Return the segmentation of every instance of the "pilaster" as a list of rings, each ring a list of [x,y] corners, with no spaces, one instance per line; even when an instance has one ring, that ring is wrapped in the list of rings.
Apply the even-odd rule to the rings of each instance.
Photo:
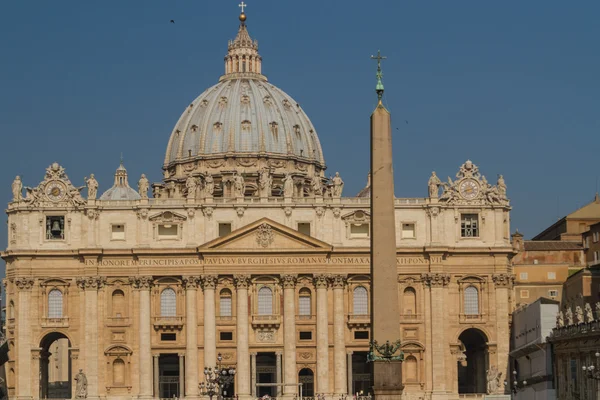
[[[150,276],[140,276],[138,277],[130,277],[130,281],[135,289],[139,289],[139,302],[140,300],[139,312],[139,398],[146,399],[153,397],[153,379],[152,366],[151,339],[151,323],[150,290],[153,285],[153,278]]]
[[[334,393],[337,395],[347,394],[348,390],[346,372],[347,367],[346,362],[345,331],[344,294],[344,290],[346,279],[346,275],[335,275],[331,277],[331,283],[333,288],[334,306],[334,382]]]
[[[329,351],[328,328],[328,302],[327,298],[328,280],[328,276],[323,274],[314,275],[314,284],[316,288],[317,296],[317,365],[316,388],[316,393],[324,395],[328,395],[330,391],[329,388]]]
[[[185,276],[184,281],[186,292],[186,341],[185,364],[185,394],[186,398],[194,398],[198,397],[199,372],[198,371],[198,346],[197,339],[198,335],[197,330],[197,292],[200,282],[200,277],[194,276]],[[180,376],[184,375],[182,370],[180,370]]]
[[[30,305],[31,291],[34,284],[34,279],[27,277],[16,277],[14,281],[17,291],[17,296],[18,300],[17,307],[16,336],[18,337],[17,344],[16,366],[17,394],[17,399],[22,400],[28,400],[33,398],[30,375],[32,356],[31,351],[32,347],[32,337],[30,315],[31,303]]]
[[[284,382],[287,384],[297,383],[296,360],[296,327],[295,320],[296,318],[295,303],[296,298],[295,293],[295,287],[297,280],[297,275],[281,275],[281,281],[283,286],[284,298],[284,371],[285,377]],[[299,389],[295,386],[283,386],[283,392],[286,397],[294,396]]]
[[[204,362],[206,368],[214,368],[216,365],[217,352],[216,351],[216,327],[215,304],[215,290],[218,279],[217,275],[204,275],[201,279],[202,286],[204,293]]]
[[[249,346],[249,338],[248,297],[248,287],[251,278],[247,275],[235,275],[234,280],[237,291],[237,307],[236,311],[237,331],[237,371],[236,375],[237,393],[240,400],[248,400],[252,394],[255,398],[255,376],[256,360],[253,355],[252,374],[252,387],[250,387],[251,381]]]

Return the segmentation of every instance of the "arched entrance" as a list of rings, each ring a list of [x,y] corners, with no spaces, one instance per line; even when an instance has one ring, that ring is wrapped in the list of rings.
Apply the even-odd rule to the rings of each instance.
[[[308,368],[304,368],[299,371],[298,380],[299,383],[302,383],[302,395],[308,397],[314,397],[314,374],[312,370]]]
[[[458,337],[463,346],[466,360],[458,363],[458,389],[460,394],[475,393],[486,394],[486,372],[488,365],[487,337],[483,332],[475,328],[471,328],[466,330]]]
[[[68,399],[72,397],[71,382],[71,377],[72,373],[71,366],[71,361],[69,353],[70,341],[65,335],[59,332],[53,332],[48,334],[41,340],[40,347],[42,349],[40,355],[40,398],[57,399]]]

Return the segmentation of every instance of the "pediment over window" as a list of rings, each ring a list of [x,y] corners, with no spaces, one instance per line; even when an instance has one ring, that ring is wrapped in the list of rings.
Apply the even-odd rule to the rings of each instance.
[[[52,286],[56,287],[57,286],[69,286],[70,282],[69,281],[58,278],[49,278],[44,280],[39,284],[43,287],[45,286],[47,287]]]
[[[351,224],[349,223],[356,224],[369,223],[370,221],[370,213],[366,211],[361,210],[357,210],[352,212],[351,212],[342,216],[341,219],[347,224]]]
[[[110,356],[124,356],[132,354],[132,350],[127,346],[121,345],[111,345],[104,351],[105,355]]]
[[[155,222],[162,222],[166,223],[171,222],[176,223],[181,222],[186,220],[188,218],[184,215],[169,211],[165,211],[157,214],[155,214],[149,217],[149,220]]]
[[[288,249],[298,251],[330,251],[333,247],[327,243],[301,233],[284,225],[278,223],[267,218],[263,218],[232,232],[225,236],[206,243],[198,249],[204,252],[208,250],[244,250],[279,251]]]
[[[485,278],[479,276],[473,275],[465,275],[467,276],[463,276],[459,277],[458,281],[459,285],[461,283],[485,283]]]

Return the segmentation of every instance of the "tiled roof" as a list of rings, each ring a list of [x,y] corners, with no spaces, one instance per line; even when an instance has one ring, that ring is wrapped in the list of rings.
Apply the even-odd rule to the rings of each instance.
[[[524,245],[525,251],[537,251],[560,250],[581,250],[584,248],[580,242],[566,241],[544,241],[530,240],[528,241],[524,241]]]

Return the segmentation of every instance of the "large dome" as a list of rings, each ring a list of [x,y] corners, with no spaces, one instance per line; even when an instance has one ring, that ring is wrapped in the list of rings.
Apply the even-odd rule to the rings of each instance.
[[[295,100],[280,89],[268,82],[258,74],[239,73],[231,77],[225,75],[219,83],[206,90],[188,106],[180,118],[171,135],[165,159],[165,166],[187,161],[191,158],[231,154],[246,155],[278,155],[295,157],[325,165],[320,143],[314,127],[308,117]]]

